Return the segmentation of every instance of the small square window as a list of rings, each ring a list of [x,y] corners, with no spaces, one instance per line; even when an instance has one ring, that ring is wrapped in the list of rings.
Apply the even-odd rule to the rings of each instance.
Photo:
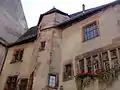
[[[40,43],[42,44],[41,45],[39,50],[41,51],[45,50],[45,46],[46,42],[44,41]]]
[[[52,88],[57,88],[58,86],[58,78],[56,74],[49,74],[48,82],[48,86]]]

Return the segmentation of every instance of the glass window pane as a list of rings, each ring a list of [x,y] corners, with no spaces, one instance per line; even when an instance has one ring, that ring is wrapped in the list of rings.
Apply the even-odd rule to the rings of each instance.
[[[98,36],[99,34],[97,30],[97,26],[95,21],[94,23],[91,24],[86,26],[84,29],[85,34],[84,37],[85,35],[85,40],[89,40],[93,38]]]

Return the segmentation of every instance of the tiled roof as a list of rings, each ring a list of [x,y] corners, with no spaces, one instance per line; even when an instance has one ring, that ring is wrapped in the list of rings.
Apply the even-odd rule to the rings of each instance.
[[[5,46],[9,45],[8,44],[8,42],[1,37],[0,38],[0,44],[4,45]]]
[[[19,44],[33,41],[36,39],[37,35],[37,26],[33,26],[35,27],[32,27],[25,33],[20,37],[18,39],[16,42],[9,45],[10,46],[18,45]]]
[[[70,15],[70,19],[65,21],[61,23],[54,27],[63,26],[64,25],[65,26],[67,24],[71,23],[85,19],[91,15],[93,15],[93,14],[98,12],[102,10],[105,10],[107,7],[117,5],[115,4],[120,4],[120,0],[116,0],[116,1],[103,5],[93,8],[85,10],[83,14],[83,11],[75,13]]]

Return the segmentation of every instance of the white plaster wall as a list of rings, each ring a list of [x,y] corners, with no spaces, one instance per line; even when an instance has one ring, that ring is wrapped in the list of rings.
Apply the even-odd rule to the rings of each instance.
[[[114,39],[119,37],[120,35],[120,33],[118,29],[117,22],[117,18],[118,14],[115,9],[115,6],[114,8],[110,7],[110,8],[97,14],[92,16],[87,19],[85,19],[85,20],[78,23],[72,24],[73,25],[69,27],[64,29],[62,33],[62,53],[61,70],[61,83],[59,84],[62,84],[64,88],[64,90],[76,90],[76,88],[75,81],[73,80],[68,81],[64,82],[62,80],[63,65],[67,60],[72,59],[74,64],[75,55],[76,56],[82,54],[86,52],[91,51],[98,48],[103,47],[109,44],[112,44],[113,40]],[[83,42],[83,34],[82,27],[85,25],[90,23],[91,22],[95,21],[96,19],[99,23],[99,30],[100,36],[85,42]],[[86,89],[89,90],[97,90],[95,89]],[[112,90],[116,90],[118,89],[114,89]],[[75,67],[74,70],[75,72]]]

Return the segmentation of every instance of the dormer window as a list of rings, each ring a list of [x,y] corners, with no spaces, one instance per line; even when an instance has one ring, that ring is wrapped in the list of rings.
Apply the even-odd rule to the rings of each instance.
[[[84,37],[84,41],[86,41],[96,37],[99,36],[98,26],[96,21],[94,22],[89,24],[84,27],[83,26]]]

